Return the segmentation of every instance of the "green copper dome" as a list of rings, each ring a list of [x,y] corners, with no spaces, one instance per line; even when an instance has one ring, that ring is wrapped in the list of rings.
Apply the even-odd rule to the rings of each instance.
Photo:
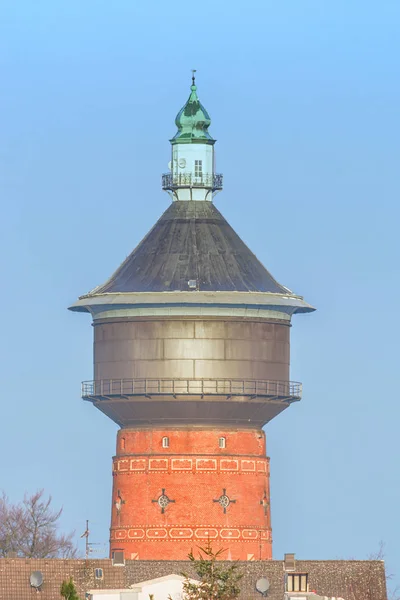
[[[193,83],[191,87],[191,93],[186,103],[176,116],[175,122],[178,128],[178,131],[171,141],[172,144],[181,143],[203,143],[214,144],[215,140],[208,134],[208,129],[211,123],[210,117],[206,110],[200,102],[197,95],[197,87],[193,78]]]

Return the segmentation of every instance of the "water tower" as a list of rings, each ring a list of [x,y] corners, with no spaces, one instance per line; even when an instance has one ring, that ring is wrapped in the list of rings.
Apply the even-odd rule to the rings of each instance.
[[[269,469],[263,426],[301,397],[301,383],[290,382],[289,369],[291,315],[315,310],[299,296],[277,282],[252,253],[213,204],[213,196],[222,189],[222,175],[215,172],[214,141],[209,132],[210,117],[198,98],[194,78],[189,99],[176,117],[177,132],[171,141],[172,151],[169,173],[162,176],[162,186],[171,196],[171,204],[143,240],[105,283],[80,298],[70,310],[91,313],[94,329],[94,379],[83,383],[83,397],[120,426],[112,468],[113,482],[110,549],[112,555],[123,551],[126,558],[151,560],[186,559],[189,550],[210,540],[214,549],[227,548],[226,557],[246,561],[272,558]]]

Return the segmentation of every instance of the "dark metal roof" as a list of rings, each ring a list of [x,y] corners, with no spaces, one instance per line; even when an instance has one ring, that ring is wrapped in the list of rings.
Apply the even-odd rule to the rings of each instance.
[[[244,243],[213,204],[208,201],[174,201],[150,231],[106,283],[96,288],[92,293],[137,292],[159,292],[191,289],[187,282],[192,281],[193,288],[203,291],[239,291],[268,292],[285,294],[289,291],[276,281]]]

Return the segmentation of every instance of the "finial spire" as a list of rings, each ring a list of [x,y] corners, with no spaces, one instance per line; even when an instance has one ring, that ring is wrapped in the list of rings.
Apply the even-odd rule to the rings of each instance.
[[[171,141],[173,145],[177,143],[198,143],[202,142],[208,144],[214,144],[215,141],[208,132],[208,128],[212,122],[206,110],[200,102],[197,94],[196,77],[196,69],[192,69],[192,82],[190,95],[186,103],[176,117],[175,122],[178,128],[178,131]]]

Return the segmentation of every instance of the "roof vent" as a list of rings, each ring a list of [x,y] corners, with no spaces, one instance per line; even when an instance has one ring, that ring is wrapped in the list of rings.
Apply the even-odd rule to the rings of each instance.
[[[295,571],[296,565],[295,558],[295,554],[293,553],[285,553],[284,558],[284,570],[287,571]]]
[[[30,586],[36,589],[39,590],[43,583],[43,574],[39,571],[35,571],[31,573],[30,578]]]
[[[191,279],[189,280],[188,281],[188,288],[191,289],[197,289],[197,280],[195,279]]]

